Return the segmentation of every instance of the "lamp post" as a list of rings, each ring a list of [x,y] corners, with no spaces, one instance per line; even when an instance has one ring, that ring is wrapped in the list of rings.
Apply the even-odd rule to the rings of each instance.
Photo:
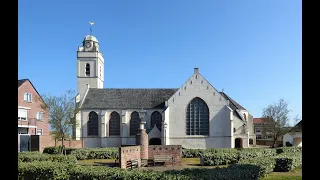
[[[139,116],[141,120],[140,125],[140,129],[144,129],[144,124],[145,126],[146,122],[144,119],[145,115],[147,115],[147,111],[142,108],[140,112],[139,111]]]

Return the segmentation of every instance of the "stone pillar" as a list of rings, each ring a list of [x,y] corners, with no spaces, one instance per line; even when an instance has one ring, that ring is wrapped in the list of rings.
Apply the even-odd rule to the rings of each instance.
[[[141,122],[140,125],[139,133],[136,136],[136,143],[138,146],[139,144],[141,148],[140,149],[140,154],[141,152],[140,158],[143,159],[148,159],[148,134],[146,133],[146,129],[144,128],[145,122]]]

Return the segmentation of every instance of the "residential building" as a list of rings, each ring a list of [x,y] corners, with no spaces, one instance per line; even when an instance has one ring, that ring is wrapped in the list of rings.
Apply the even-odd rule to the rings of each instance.
[[[39,135],[49,135],[49,114],[48,110],[44,110],[42,106],[43,102],[38,92],[29,79],[22,79],[18,81],[18,134]]]
[[[293,128],[289,129],[291,130],[283,136],[283,146],[287,146],[287,142],[291,144],[293,146],[298,147],[302,147],[302,119],[300,122],[296,124]]]
[[[273,127],[268,126],[265,122],[268,120],[265,118],[253,118],[253,120],[254,132],[256,136],[256,139],[273,139],[272,128]]]

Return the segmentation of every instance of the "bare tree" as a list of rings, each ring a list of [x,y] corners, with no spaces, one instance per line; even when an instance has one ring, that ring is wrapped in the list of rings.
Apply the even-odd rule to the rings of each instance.
[[[42,109],[48,109],[50,114],[49,124],[50,124],[54,132],[54,138],[58,138],[61,139],[62,143],[62,148],[65,155],[64,140],[65,138],[70,136],[70,134],[74,125],[76,121],[74,114],[78,112],[75,101],[75,95],[74,91],[70,90],[69,89],[66,93],[60,96],[51,96],[50,94],[46,95],[42,95],[42,99],[44,103],[45,104],[41,104]]]
[[[276,141],[283,135],[287,132],[287,129],[284,128],[288,125],[289,118],[288,115],[290,111],[288,108],[288,104],[284,99],[280,99],[278,102],[270,105],[266,108],[263,109],[263,117],[265,120],[264,125],[268,127],[268,128],[271,132],[273,136],[273,142],[272,147],[275,147]]]

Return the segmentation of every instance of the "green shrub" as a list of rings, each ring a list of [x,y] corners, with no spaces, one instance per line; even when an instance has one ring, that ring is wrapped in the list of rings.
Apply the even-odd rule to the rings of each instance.
[[[34,153],[36,154],[28,153],[18,153],[18,158],[21,162],[25,162],[42,161],[49,161],[58,162],[62,162],[74,164],[78,161],[74,155],[67,155],[57,154],[53,155],[47,154]]]
[[[185,158],[200,158],[203,154],[212,153],[229,152],[237,152],[237,149],[227,148],[211,148],[207,149],[183,149],[182,152],[182,157]]]
[[[70,164],[54,162],[44,161],[37,161],[39,162],[18,163],[18,179],[25,180],[37,179],[38,180],[49,180],[47,179],[56,180],[65,180],[69,179],[69,177],[68,170],[72,167]]]
[[[62,146],[55,146],[51,147],[48,147],[44,148],[43,153],[50,154],[61,154],[62,152]],[[65,148],[66,150],[66,154],[68,154],[66,155],[71,154],[72,151],[78,149],[76,148]]]
[[[19,179],[29,179],[48,180],[46,179],[59,180],[67,179],[74,180],[84,180],[93,179],[97,180],[112,179],[122,179],[145,180],[158,180],[162,179],[173,180],[198,180],[202,179],[225,180],[257,180],[259,176],[259,167],[254,165],[238,165],[231,168],[224,168],[202,169],[197,168],[193,169],[185,169],[181,171],[167,171],[163,172],[140,170],[125,170],[118,168],[112,168],[104,166],[78,166],[74,164],[70,164],[54,162],[44,161],[37,161],[25,163],[23,162],[18,164],[18,175]]]
[[[264,177],[266,173],[267,174],[273,172],[276,163],[274,157],[266,156],[268,157],[259,157],[244,159],[240,160],[237,164],[238,165],[254,165],[259,167],[259,177]]]
[[[276,156],[275,159],[275,166],[274,171],[277,172],[288,172],[298,167],[302,166],[302,153],[298,152],[294,152],[296,153],[282,153]]]
[[[279,147],[281,148],[276,148],[278,154],[285,153],[293,153],[297,152],[302,153],[302,147]]]
[[[75,168],[74,168],[69,171],[70,176],[70,180],[78,180],[97,179],[101,180],[108,179],[130,179],[141,180],[172,179],[178,179],[173,176],[174,175],[169,175],[159,172],[148,171],[132,170],[125,170],[117,168],[112,168],[101,166],[79,166]],[[181,179],[189,179],[186,177],[182,178],[178,178]]]
[[[203,164],[204,166],[208,166],[221,165],[232,164],[238,162],[238,152],[226,152],[220,151],[222,152],[209,153],[203,154],[201,158],[202,158]]]
[[[80,149],[76,149],[71,151],[71,154],[77,156],[75,157],[79,160],[94,159],[114,159],[118,156],[119,152],[119,149],[117,148],[82,148]]]
[[[237,165],[239,166],[228,167],[218,168],[220,167],[209,169],[202,169],[198,168],[188,169],[184,169],[180,171],[178,170],[165,171],[164,173],[174,175],[182,175],[186,176],[190,179],[195,180],[203,179],[204,180],[208,179],[217,180],[257,180],[259,177],[259,167],[252,165]]]
[[[205,149],[183,149],[182,152],[182,157],[185,158],[198,158],[202,156],[206,151]]]
[[[239,157],[238,159],[240,160],[245,159],[259,157],[268,157],[275,156],[277,153],[276,149],[272,148],[245,148],[247,149],[242,149],[238,151]]]

